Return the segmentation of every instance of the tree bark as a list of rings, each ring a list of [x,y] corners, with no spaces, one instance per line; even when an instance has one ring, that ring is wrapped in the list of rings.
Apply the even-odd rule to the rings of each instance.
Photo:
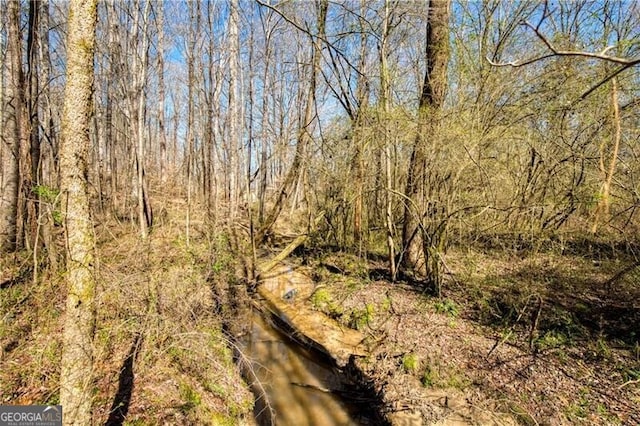
[[[38,1],[30,0],[29,5],[27,44],[27,72],[25,80],[26,86],[26,110],[29,134],[29,160],[28,165],[30,172],[26,179],[26,184],[24,190],[27,203],[27,232],[30,242],[33,242],[33,251],[37,250],[35,243],[38,230],[40,197],[34,190],[36,186],[40,184],[40,163],[41,155],[39,131],[40,127],[39,116],[39,76],[38,71],[39,63],[38,59],[39,33],[39,12],[40,6]]]
[[[418,118],[418,129],[409,165],[406,189],[405,193],[407,200],[405,204],[403,230],[402,238],[404,251],[403,265],[419,274],[431,279],[430,274],[438,272],[429,270],[434,260],[424,247],[431,247],[431,242],[425,241],[422,220],[426,212],[426,182],[428,146],[435,146],[433,140],[436,121],[436,116],[444,101],[447,80],[446,75],[449,55],[448,22],[450,11],[450,0],[430,0],[429,5],[426,34],[426,68],[422,91],[419,103]]]
[[[21,146],[25,137],[22,111],[24,107],[24,100],[22,66],[21,60],[22,56],[20,25],[20,3],[16,1],[10,1],[7,8],[8,20],[7,48],[8,64],[8,77],[6,97],[6,124],[5,129],[9,147],[4,166],[4,194],[0,201],[0,252],[12,252],[19,246],[17,225],[18,219],[20,166],[20,156]]]
[[[153,222],[153,217],[146,187],[145,164],[145,145],[144,130],[146,106],[146,93],[145,88],[147,76],[147,72],[149,37],[147,33],[150,0],[146,0],[142,15],[142,23],[139,22],[140,16],[139,5],[133,5],[136,9],[134,23],[134,31],[133,42],[137,43],[138,35],[142,37],[142,45],[139,53],[136,57],[134,64],[134,73],[135,85],[133,93],[135,98],[131,99],[132,111],[131,115],[136,117],[131,130],[136,141],[135,151],[137,204],[138,217],[141,238],[146,239]]]
[[[195,106],[194,102],[195,82],[195,56],[196,34],[198,33],[200,25],[200,12],[199,3],[195,2],[190,5],[190,17],[189,24],[187,62],[188,71],[187,128],[187,143],[185,159],[187,178],[187,205],[185,222],[186,242],[188,247],[190,240],[190,226],[191,214],[192,192],[192,180],[194,159],[195,119]]]
[[[386,196],[385,217],[387,248],[388,254],[389,270],[392,281],[395,281],[396,275],[396,266],[394,236],[393,201],[393,182],[389,124],[390,104],[390,82],[389,69],[387,61],[389,32],[389,0],[384,0],[383,13],[382,32],[380,40],[379,54],[380,70],[380,106],[382,109],[382,120],[383,142],[386,185]]]
[[[605,165],[606,147],[605,139],[601,144],[600,151],[599,169],[603,180],[600,194],[600,198],[596,207],[594,218],[594,222],[591,231],[594,235],[597,231],[601,220],[608,220],[610,215],[610,190],[615,170],[621,138],[621,126],[620,111],[618,97],[618,87],[617,78],[612,78],[611,83],[612,125],[614,129],[613,142],[612,150],[608,166]]]
[[[239,82],[240,78],[240,68],[239,25],[239,5],[238,0],[232,0],[230,4],[229,21],[229,112],[229,148],[228,152],[231,169],[229,175],[229,211],[232,218],[236,215],[239,202],[240,183],[241,175],[240,154],[241,144],[240,115],[241,115]]]
[[[164,55],[164,47],[165,43],[164,36],[164,5],[161,0],[157,5],[158,23],[158,56],[157,61],[158,71],[158,125],[160,157],[160,181],[163,186],[167,184],[167,139],[165,127],[166,118],[165,109]]]
[[[87,160],[90,141],[89,130],[92,105],[93,65],[97,16],[97,0],[71,0],[69,6],[67,49],[67,72],[62,124],[61,167],[61,186],[66,230],[67,252],[66,274],[68,291],[63,339],[64,346],[62,358],[60,401],[65,409],[64,423],[68,425],[91,425],[91,416],[93,353],[93,338],[95,321],[94,236],[88,193]]]

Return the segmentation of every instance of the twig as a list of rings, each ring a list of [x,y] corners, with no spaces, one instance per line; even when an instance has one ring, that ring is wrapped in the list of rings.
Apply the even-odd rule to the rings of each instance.
[[[634,379],[636,380],[632,380],[628,381],[617,387],[617,390],[620,390],[626,386],[632,384],[636,384],[640,383],[640,379]]]
[[[530,300],[534,297],[538,297],[539,303],[538,310],[535,315],[533,321],[530,334],[530,347],[532,340],[533,332],[535,331],[542,306],[542,297],[537,294],[530,294],[527,298],[524,306],[515,321],[511,327],[502,339],[496,342],[489,352],[487,353],[486,358],[488,359],[494,351],[510,337],[513,333],[515,327],[521,319],[526,311],[529,305]]]
[[[600,52],[595,52],[568,50],[563,50],[559,49],[540,32],[539,28],[546,15],[545,13],[536,27],[525,20],[522,24],[532,29],[536,35],[552,53],[549,53],[530,58],[517,61],[505,62],[494,62],[487,55],[486,59],[490,65],[498,67],[512,67],[514,68],[521,67],[554,57],[578,57],[602,60],[620,65],[620,67],[608,75],[585,92],[578,99],[583,100],[594,91],[627,69],[640,64],[640,57],[634,58],[625,58],[616,56],[608,55],[607,52],[616,46],[608,46]]]

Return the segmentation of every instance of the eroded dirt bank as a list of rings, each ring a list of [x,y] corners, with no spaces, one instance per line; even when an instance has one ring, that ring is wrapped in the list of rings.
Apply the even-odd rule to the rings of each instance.
[[[404,346],[396,340],[402,338],[417,345],[428,345],[428,339],[413,336],[391,335],[386,331],[377,336],[373,331],[375,306],[387,303],[389,312],[397,316],[396,331],[406,328],[400,322],[415,319],[404,305],[409,299],[405,294],[404,301],[399,293],[391,295],[389,288],[383,291],[386,302],[378,297],[385,284],[380,283],[378,288],[367,286],[372,298],[368,300],[364,293],[353,293],[354,299],[364,300],[364,311],[351,310],[352,324],[342,324],[319,310],[319,305],[335,303],[328,300],[319,300],[329,292],[329,287],[314,284],[309,275],[309,268],[298,268],[292,265],[279,265],[261,280],[257,291],[261,298],[259,303],[285,323],[295,337],[329,356],[344,372],[372,390],[379,397],[375,409],[380,412],[379,421],[394,425],[445,424],[516,424],[507,414],[495,413],[496,406],[488,404],[479,407],[479,401],[472,401],[464,392],[451,386],[439,389],[431,389],[415,378],[415,374],[426,365],[416,345],[409,351],[398,351]],[[332,310],[347,309],[350,302],[346,299],[341,302],[341,308],[332,305]],[[348,326],[361,325],[362,331],[354,330]],[[392,343],[382,343],[383,333]]]
[[[364,337],[362,344],[366,355],[353,357],[352,368],[363,382],[368,382],[381,397],[386,418],[393,424],[477,424],[486,425],[535,424],[640,424],[638,388],[635,382],[623,382],[623,376],[611,375],[612,367],[604,368],[601,361],[585,362],[573,354],[575,348],[552,341],[550,333],[537,330],[532,348],[520,343],[515,329],[482,326],[463,311],[464,307],[449,299],[430,297],[414,286],[377,279],[361,266],[352,268],[344,264],[344,255],[307,262],[312,266],[298,266],[293,262],[287,266],[307,277],[313,277],[312,291],[295,295],[297,301],[334,319],[343,327],[357,329]],[[633,369],[634,362],[628,352],[612,349],[609,360],[615,360]]]

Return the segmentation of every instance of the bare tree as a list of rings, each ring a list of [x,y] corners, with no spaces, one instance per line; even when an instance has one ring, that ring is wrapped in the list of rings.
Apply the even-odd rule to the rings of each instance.
[[[407,201],[404,214],[402,241],[405,252],[404,257],[404,265],[434,281],[437,287],[441,278],[439,253],[444,223],[436,223],[435,228],[426,232],[424,219],[430,220],[429,216],[433,216],[441,207],[436,199],[430,199],[427,191],[437,189],[427,186],[427,173],[434,170],[429,170],[428,159],[428,148],[437,145],[434,140],[439,111],[443,104],[447,85],[447,65],[449,57],[449,26],[450,0],[430,0],[429,5],[426,34],[426,68],[418,112],[418,129],[408,171],[407,184],[405,193]]]
[[[307,92],[307,98],[305,104],[304,115],[298,132],[295,151],[292,163],[278,191],[274,204],[257,234],[258,241],[262,241],[269,233],[271,229],[281,212],[290,190],[298,178],[302,168],[304,158],[306,154],[307,146],[312,142],[312,137],[310,129],[314,120],[314,111],[315,105],[317,80],[319,72],[322,48],[320,38],[308,33],[311,43],[311,66],[309,79],[310,85]],[[317,34],[324,34],[326,22],[328,6],[328,1],[324,0],[319,0],[316,4],[316,16]]]
[[[94,234],[90,208],[87,177],[87,160],[90,140],[89,131],[92,108],[93,65],[97,16],[97,0],[71,0],[70,5],[67,45],[67,68],[65,96],[63,114],[61,155],[62,187],[67,246],[67,275],[68,291],[64,329],[60,397],[61,404],[65,407],[65,424],[82,425],[91,424],[92,381],[93,371],[93,337],[95,322]]]
[[[241,142],[241,119],[242,109],[240,104],[241,100],[240,91],[240,61],[239,30],[239,4],[238,0],[232,0],[230,3],[228,30],[229,56],[229,77],[228,108],[229,132],[228,151],[230,168],[228,174],[229,178],[228,189],[229,211],[232,218],[236,215],[239,202],[239,197],[242,175],[240,170],[241,164],[240,160]]]
[[[168,160],[167,153],[167,138],[165,125],[166,121],[165,100],[165,81],[164,77],[165,71],[164,63],[165,35],[165,11],[163,1],[157,3],[157,12],[158,44],[157,66],[158,70],[158,93],[159,97],[158,102],[158,136],[160,141],[159,145],[160,153],[160,165],[159,169],[160,175],[160,180],[163,185],[167,183],[167,164]]]
[[[187,58],[187,143],[185,157],[187,184],[187,200],[186,223],[186,240],[188,245],[190,238],[190,229],[193,177],[195,142],[195,91],[196,77],[195,72],[196,50],[196,39],[200,26],[200,16],[201,18],[200,5],[198,2],[192,2],[189,7],[189,26],[187,38],[187,50],[186,54]]]
[[[138,4],[135,5],[134,20],[134,31],[133,42],[138,44],[138,37],[142,37],[142,46],[134,56],[134,79],[131,102],[132,133],[136,142],[135,148],[136,182],[138,209],[138,220],[140,228],[141,239],[147,238],[149,229],[153,222],[153,215],[146,182],[145,169],[145,139],[146,93],[149,42],[148,27],[150,0],[146,0],[144,9],[141,13]]]
[[[396,274],[396,264],[395,255],[393,205],[394,191],[392,171],[391,145],[391,139],[390,130],[388,124],[390,109],[390,80],[388,62],[388,47],[390,28],[390,19],[389,0],[384,0],[384,4],[382,14],[382,22],[379,46],[380,86],[380,105],[382,112],[383,150],[385,169],[386,200],[385,211],[385,222],[387,234],[386,236],[390,276],[395,280]]]
[[[0,222],[1,252],[11,252],[21,245],[18,229],[19,190],[20,170],[20,161],[21,147],[26,143],[25,115],[23,111],[25,106],[24,89],[24,80],[22,66],[22,47],[20,25],[20,3],[16,1],[10,1],[7,8],[8,20],[8,38],[7,45],[8,67],[8,81],[5,99],[6,103],[4,107],[6,111],[6,137],[9,142],[8,154],[4,161],[4,186],[3,191],[4,195],[0,201]]]

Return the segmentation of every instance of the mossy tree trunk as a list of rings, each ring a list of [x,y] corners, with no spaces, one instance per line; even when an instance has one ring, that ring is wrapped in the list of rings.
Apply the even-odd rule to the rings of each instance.
[[[65,218],[67,249],[66,262],[68,291],[63,339],[64,345],[62,360],[60,399],[65,411],[64,422],[69,425],[84,425],[91,424],[93,349],[92,351],[95,319],[94,235],[88,195],[88,173],[87,160],[90,142],[89,131],[92,103],[92,94],[94,74],[93,67],[97,10],[97,0],[71,0],[69,6],[66,83],[62,124],[62,141],[60,153],[61,185]]]

